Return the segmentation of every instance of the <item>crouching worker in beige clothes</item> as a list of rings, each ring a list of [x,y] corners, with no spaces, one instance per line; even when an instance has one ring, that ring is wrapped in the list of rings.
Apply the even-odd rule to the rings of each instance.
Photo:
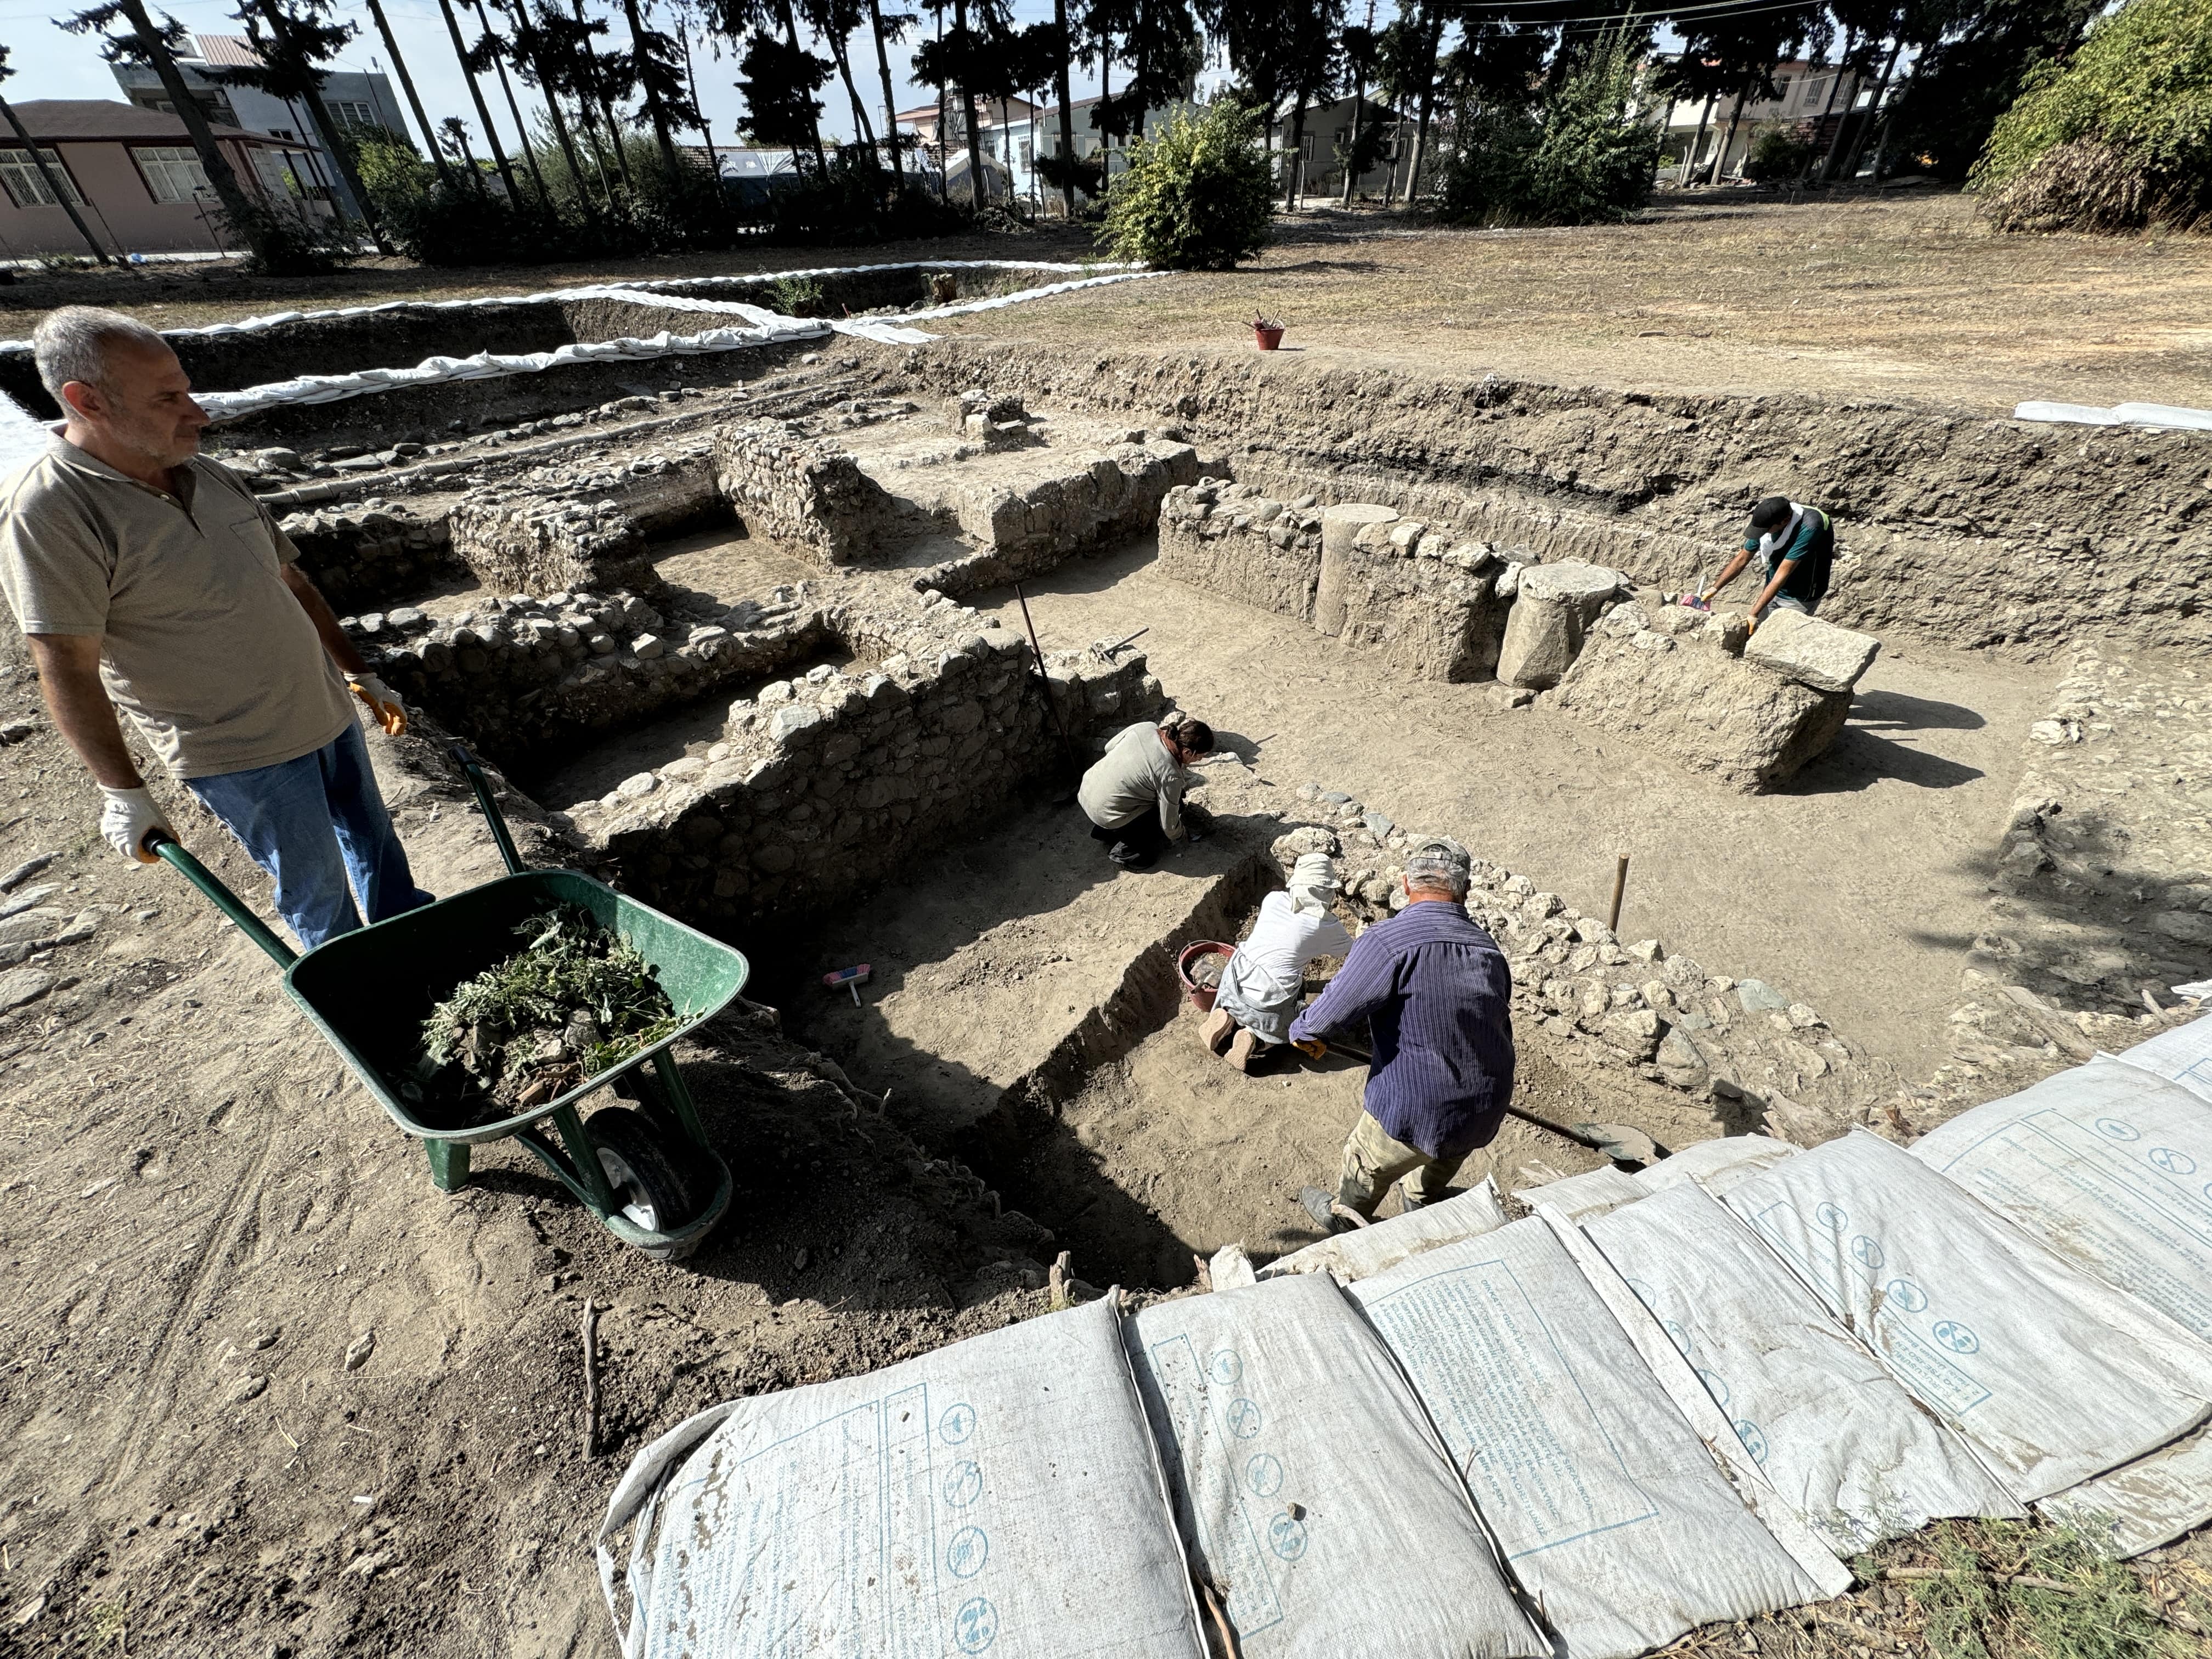
[[[1131,869],[1148,868],[1167,848],[1188,836],[1182,801],[1187,781],[1182,769],[1213,750],[1213,732],[1203,720],[1176,714],[1158,726],[1142,721],[1121,729],[1109,744],[1103,757],[1085,772],[1078,791],[1078,802],[1092,825],[1091,837],[1107,844],[1109,856],[1115,864]]]
[[[92,773],[103,797],[100,831],[121,855],[151,864],[149,836],[170,830],[122,738],[118,708],[169,771],[226,824],[275,883],[276,907],[306,949],[353,929],[425,904],[380,799],[353,701],[358,696],[388,733],[404,730],[404,710],[357,653],[270,514],[229,470],[197,453],[208,417],[190,395],[190,380],[167,342],[148,326],[113,312],[73,306],[50,313],[32,337],[40,380],[67,413],[62,437],[0,483],[0,584],[24,634],[55,726]]]

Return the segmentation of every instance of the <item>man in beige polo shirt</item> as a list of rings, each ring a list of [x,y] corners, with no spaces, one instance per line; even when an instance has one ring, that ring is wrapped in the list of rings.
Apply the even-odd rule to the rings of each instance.
[[[348,686],[391,733],[405,729],[402,705],[367,668],[270,514],[228,470],[197,453],[208,417],[190,396],[190,378],[160,334],[119,313],[72,306],[51,313],[32,337],[40,379],[67,413],[63,434],[46,453],[0,482],[0,583],[27,640],[55,725],[91,771],[103,794],[102,834],[122,854],[149,863],[148,835],[169,829],[125,744],[115,711],[121,708],[160,761],[228,826],[276,883],[276,907],[305,947],[430,902],[415,883],[380,798]]]

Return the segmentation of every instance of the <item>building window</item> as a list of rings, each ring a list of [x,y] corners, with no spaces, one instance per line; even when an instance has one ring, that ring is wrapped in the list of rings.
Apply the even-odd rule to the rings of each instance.
[[[377,125],[372,106],[366,101],[331,101],[326,104],[335,123],[341,128],[368,128]]]
[[[210,192],[210,186],[197,153],[190,147],[174,148],[137,148],[131,151],[155,201],[167,204],[187,203]]]
[[[58,205],[56,197],[25,149],[15,149],[0,151],[0,185],[18,208]],[[41,148],[39,153],[52,170],[70,204],[82,206],[85,201],[64,168],[55,149]]]
[[[1025,169],[1033,167],[1033,148],[1031,141],[1024,139],[1019,143],[1019,155],[1021,167]]]

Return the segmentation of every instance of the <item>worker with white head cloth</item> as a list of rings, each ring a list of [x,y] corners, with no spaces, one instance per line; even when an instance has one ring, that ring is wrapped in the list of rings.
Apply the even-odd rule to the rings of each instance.
[[[1298,858],[1290,877],[1288,891],[1270,892],[1263,900],[1250,934],[1237,946],[1223,973],[1212,1012],[1201,1027],[1201,1040],[1209,1052],[1224,1055],[1238,1071],[1246,1071],[1272,1048],[1289,1042],[1291,1024],[1300,1006],[1306,966],[1326,957],[1344,956],[1351,949],[1352,939],[1332,909],[1341,884],[1329,857],[1311,852]]]

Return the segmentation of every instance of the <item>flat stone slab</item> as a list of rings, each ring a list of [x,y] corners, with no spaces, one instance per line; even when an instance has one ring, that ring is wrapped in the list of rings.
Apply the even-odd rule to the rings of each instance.
[[[1324,552],[1347,550],[1360,531],[1371,525],[1389,523],[1401,517],[1396,510],[1385,506],[1364,503],[1341,503],[1325,507],[1321,511]]]
[[[1626,577],[1618,571],[1577,560],[1527,565],[1519,574],[1519,596],[1525,599],[1577,602],[1584,607],[1586,616],[1604,600],[1628,586]]]
[[[1796,682],[1822,690],[1849,691],[1873,663],[1881,643],[1875,636],[1845,629],[1801,612],[1772,608],[1747,643],[1743,654]]]

